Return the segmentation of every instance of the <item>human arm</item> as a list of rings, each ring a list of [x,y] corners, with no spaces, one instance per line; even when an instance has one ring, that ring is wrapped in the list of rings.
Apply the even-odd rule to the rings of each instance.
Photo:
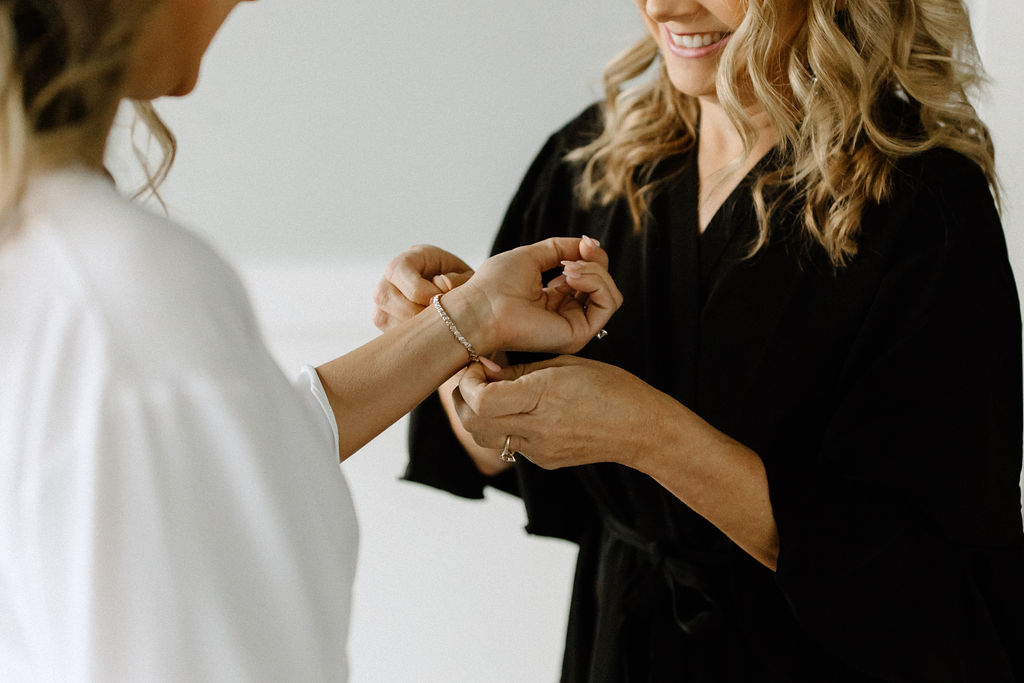
[[[423,310],[435,294],[447,292],[469,279],[473,272],[462,260],[436,247],[420,244],[395,257],[389,264],[375,294],[375,307],[374,321],[378,328],[385,332],[397,327]],[[499,459],[495,450],[479,446],[457,417],[451,394],[458,385],[459,375],[453,375],[438,388],[438,396],[454,435],[481,473],[487,476],[494,476],[509,468],[510,464]],[[607,272],[608,258],[596,240],[585,236],[579,243],[580,259],[593,265],[587,266],[573,264],[565,266],[566,272],[549,282],[547,286],[565,295],[575,294],[569,282],[583,286],[584,268]],[[499,365],[506,364],[505,349],[500,349],[491,355]]]
[[[544,286],[541,274],[567,262],[581,260],[579,238],[554,238],[490,257],[466,283],[443,295],[440,301],[465,337],[482,356],[503,349],[550,351],[578,350],[605,324],[622,300],[606,269],[597,262],[584,263],[567,276],[574,290],[588,293],[587,306],[557,287]],[[467,362],[466,351],[432,309],[424,309],[362,347],[317,368],[342,435],[338,449],[343,460],[416,405]]]
[[[448,292],[469,279],[474,272],[464,261],[451,253],[431,245],[415,245],[390,261],[374,295],[374,324],[383,332],[398,326],[426,308],[434,295]],[[458,384],[459,374],[455,374],[438,387],[438,398],[449,425],[457,441],[484,475],[493,476],[508,468],[510,464],[502,462],[490,449],[483,449],[475,443],[470,435],[454,417],[451,394]],[[499,351],[492,355],[496,363],[503,364],[505,352]]]
[[[712,427],[684,405],[620,368],[586,359],[564,356],[547,361],[510,368],[489,378],[483,368],[468,368],[453,398],[460,421],[482,447],[501,448],[506,435],[512,435],[511,446],[542,468],[551,469],[601,462],[616,462],[648,474],[699,514],[706,518],[761,563],[774,570],[778,551],[778,534],[771,508],[764,465],[756,453]]]
[[[815,362],[813,344],[830,336],[816,334],[812,326],[825,299],[791,285],[765,293],[732,287],[751,307],[768,304],[767,297],[784,291],[791,301],[807,300],[812,305],[779,309],[803,322],[794,332],[811,343],[793,343],[792,362],[776,358],[797,335],[766,339],[764,349],[731,343],[727,335],[741,326],[718,325],[722,334],[706,346],[708,354],[743,362],[752,354],[757,375],[730,375],[724,360],[705,381],[718,383],[722,399],[701,398],[692,404],[761,456],[780,544],[775,579],[787,606],[808,634],[858,670],[889,680],[1013,680],[1007,671],[1022,671],[1020,650],[1007,644],[1024,642],[1024,601],[1017,576],[1023,575],[1018,480],[1020,468],[1020,333],[1017,300],[998,223],[985,182],[964,163],[951,170],[944,184],[929,176],[919,185],[929,189],[916,198],[901,186],[896,207],[879,216],[863,244],[865,268],[851,267],[850,277],[865,276],[864,299],[853,302],[842,280],[798,275],[794,282],[837,287],[836,305],[857,307],[856,322],[817,350],[828,364]],[[825,368],[811,392],[784,385]],[[793,397],[792,408],[772,406],[773,397]]]

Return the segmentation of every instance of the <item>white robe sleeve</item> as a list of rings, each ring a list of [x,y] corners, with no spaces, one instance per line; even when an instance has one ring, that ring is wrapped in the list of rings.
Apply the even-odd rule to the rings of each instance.
[[[323,417],[322,423],[329,430],[333,440],[335,455],[339,450],[339,428],[336,422],[333,410],[319,376],[313,366],[307,365],[302,367],[293,383],[302,399],[312,407],[317,413]]]
[[[47,425],[43,433],[62,435],[46,447],[45,465],[32,472],[20,510],[25,531],[22,583],[29,644],[36,661],[28,670],[53,680],[120,681],[335,681],[346,679],[346,643],[356,543],[355,521],[349,495],[337,462],[337,436],[331,411],[310,411],[283,377],[238,375],[222,377],[178,377],[163,383],[112,382],[95,393],[97,404],[74,409],[69,425]],[[327,400],[311,367],[299,376],[314,404]]]

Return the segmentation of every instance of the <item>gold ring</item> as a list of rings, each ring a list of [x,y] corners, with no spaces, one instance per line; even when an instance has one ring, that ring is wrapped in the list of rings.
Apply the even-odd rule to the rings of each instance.
[[[510,441],[511,443],[511,435],[507,435],[505,441],[503,449],[500,455],[500,459],[504,462],[509,463],[515,463],[516,459],[514,453],[511,448]]]

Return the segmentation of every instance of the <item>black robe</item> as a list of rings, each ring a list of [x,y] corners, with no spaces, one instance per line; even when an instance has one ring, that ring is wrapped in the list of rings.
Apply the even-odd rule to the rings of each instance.
[[[848,266],[835,270],[821,248],[809,244],[791,212],[776,216],[769,246],[746,258],[757,228],[749,182],[764,162],[733,192],[702,235],[698,230],[696,153],[666,159],[655,172],[663,180],[645,230],[636,234],[624,203],[584,211],[574,198],[579,169],[562,157],[599,133],[600,115],[592,107],[548,141],[522,182],[494,244],[495,253],[555,235],[592,235],[603,243],[625,302],[607,326],[609,337],[589,344],[579,355],[621,366],[682,402],[720,430],[756,451],[765,463],[780,543],[777,573],[765,568],[646,475],[612,463],[547,472],[521,459],[511,472],[490,480],[477,473],[451,432],[435,395],[413,413],[407,478],[476,498],[488,484],[518,493],[526,503],[529,533],[570,539],[580,545],[563,668],[564,681],[836,682],[841,681],[1024,681],[1024,556],[1019,487],[1022,424],[1020,312],[1000,222],[983,175],[968,159],[947,150],[934,150],[898,164],[892,199],[864,214],[857,255]]]

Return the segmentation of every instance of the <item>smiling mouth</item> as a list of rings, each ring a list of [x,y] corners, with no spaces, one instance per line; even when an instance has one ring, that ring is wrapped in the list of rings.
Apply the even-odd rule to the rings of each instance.
[[[677,47],[691,49],[699,48],[709,46],[719,42],[730,34],[730,32],[716,32],[685,34],[680,35],[668,31],[669,35],[673,43]]]

